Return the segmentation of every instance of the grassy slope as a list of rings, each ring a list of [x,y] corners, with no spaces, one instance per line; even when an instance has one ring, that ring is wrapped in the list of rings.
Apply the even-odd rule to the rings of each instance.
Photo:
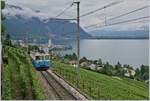
[[[148,99],[148,85],[147,85],[142,82],[137,81],[126,78],[122,79],[124,80],[119,80],[106,75],[94,72],[87,70],[81,68],[80,71],[80,77],[81,81],[84,81],[86,88],[87,89],[83,89],[82,86],[83,85],[80,85],[80,89],[92,97],[92,98],[97,99]],[[59,62],[54,62],[54,70],[64,69],[62,70],[72,73],[75,71],[74,67],[64,64],[63,64]],[[92,85],[92,94],[89,94],[88,88],[90,85],[91,83]],[[97,89],[101,90],[100,91],[100,93],[99,98],[97,94]],[[72,77],[73,75],[74,74],[69,74],[70,77]],[[71,83],[73,81],[69,79],[68,79]],[[73,77],[75,80],[75,74],[74,77]]]
[[[6,81],[3,86],[7,89],[4,89],[3,97],[4,95],[3,99],[45,99],[43,91],[39,84],[39,81],[37,80],[35,71],[31,63],[31,62],[28,57],[23,50],[11,47],[6,47],[6,49],[8,53],[8,59],[9,61],[8,66],[5,66],[4,73],[4,77],[8,79],[7,82]],[[8,88],[5,84],[10,85],[12,86]],[[12,76],[7,76],[7,75],[11,75]],[[6,70],[8,71],[10,72],[6,72]],[[8,69],[5,68],[7,67]]]
[[[4,68],[3,73],[4,74],[6,75],[3,75],[3,80],[2,85],[6,85],[2,87],[2,91],[4,91],[2,97],[2,99],[7,99],[8,100],[12,99],[12,93],[11,92],[12,86],[10,76],[11,78],[10,68],[9,70],[8,65],[5,64],[3,67]]]

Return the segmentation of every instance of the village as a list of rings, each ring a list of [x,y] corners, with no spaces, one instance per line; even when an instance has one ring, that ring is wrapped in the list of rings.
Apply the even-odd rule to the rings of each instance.
[[[72,46],[68,45],[57,44],[53,44],[51,38],[50,40],[49,38],[48,43],[36,43],[34,42],[30,43],[26,41],[22,40],[11,40],[13,45],[20,46],[26,48],[30,48],[30,46],[33,47],[37,47],[37,49],[43,50],[45,54],[46,53],[49,53],[49,51],[58,51],[67,50],[71,50],[72,48]]]

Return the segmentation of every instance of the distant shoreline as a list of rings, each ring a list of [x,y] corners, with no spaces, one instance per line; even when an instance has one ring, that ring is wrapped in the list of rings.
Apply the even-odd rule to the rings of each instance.
[[[91,39],[107,39],[112,40],[110,39],[114,40],[112,39],[123,40],[149,40],[149,38],[88,38]]]
[[[149,38],[106,38],[102,37],[104,38],[80,38],[80,40],[86,40],[90,39],[88,40],[93,39],[100,40],[101,39],[108,40],[106,39],[111,40],[115,39],[118,40],[149,40]],[[71,39],[73,38],[68,38],[66,39],[60,39],[63,40],[76,40],[76,38]],[[59,39],[54,39],[57,40],[61,40]]]

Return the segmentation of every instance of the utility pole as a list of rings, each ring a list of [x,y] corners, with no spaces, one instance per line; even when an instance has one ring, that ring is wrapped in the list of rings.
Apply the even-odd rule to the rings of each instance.
[[[78,0],[77,2],[72,2],[76,4],[77,4],[77,65],[76,69],[77,77],[77,87],[79,87],[79,70],[80,66],[79,62],[80,58],[80,5],[79,7],[80,3]]]
[[[26,34],[26,38],[27,50],[27,55],[29,53],[28,50],[29,52],[28,45],[28,31]]]
[[[107,25],[107,19],[106,16],[107,18],[106,10],[106,6],[104,6],[104,10],[105,18],[105,25]]]

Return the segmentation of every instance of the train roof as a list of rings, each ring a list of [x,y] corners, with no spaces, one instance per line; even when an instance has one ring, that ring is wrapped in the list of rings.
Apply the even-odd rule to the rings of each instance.
[[[36,52],[31,52],[32,55],[37,56],[49,56],[49,54]]]

